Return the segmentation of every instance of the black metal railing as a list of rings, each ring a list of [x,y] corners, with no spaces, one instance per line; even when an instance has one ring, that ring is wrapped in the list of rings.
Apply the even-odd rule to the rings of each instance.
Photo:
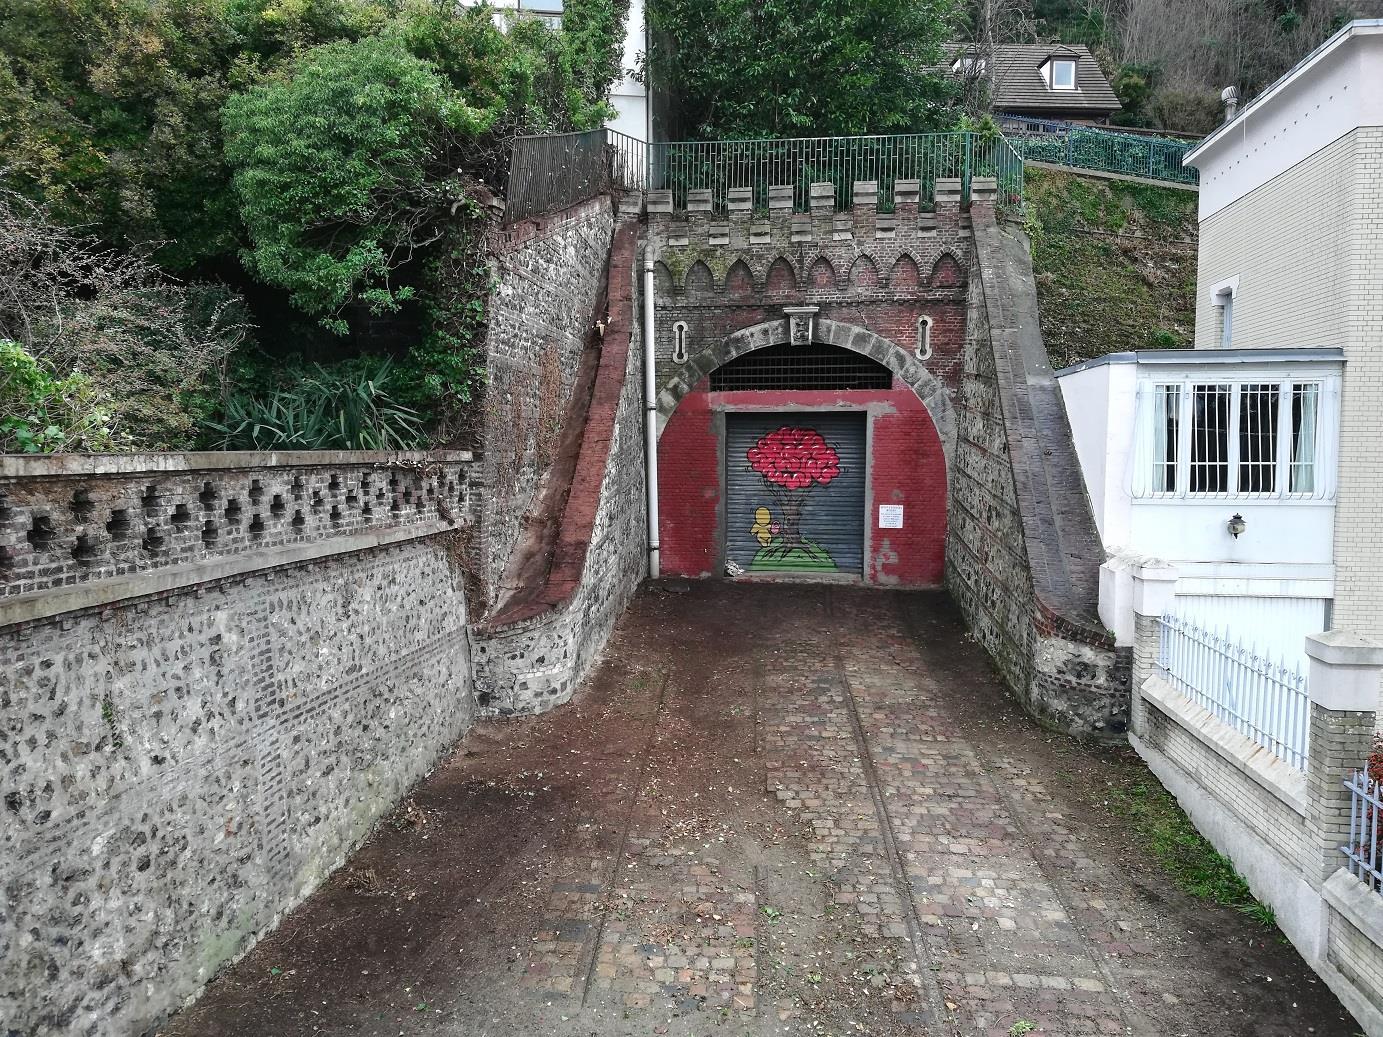
[[[647,145],[642,141],[608,129],[599,128],[587,131],[549,135],[520,136],[515,139],[508,180],[504,220],[507,224],[557,211],[612,189],[641,190],[647,182]]]

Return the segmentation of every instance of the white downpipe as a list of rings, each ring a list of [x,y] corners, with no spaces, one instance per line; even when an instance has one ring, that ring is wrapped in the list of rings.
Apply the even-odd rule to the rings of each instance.
[[[645,438],[649,567],[649,579],[658,579],[660,574],[659,513],[657,440],[657,406],[655,344],[654,260],[647,254],[644,261],[644,321],[643,336],[644,352]]]

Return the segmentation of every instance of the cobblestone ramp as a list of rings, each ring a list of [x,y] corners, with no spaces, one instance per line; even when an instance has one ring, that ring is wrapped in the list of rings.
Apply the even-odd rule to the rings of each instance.
[[[698,585],[683,595],[647,590],[619,626],[605,664],[569,706],[538,719],[483,723],[414,797],[435,817],[423,836],[386,831],[349,868],[374,870],[385,888],[422,892],[369,899],[336,880],[169,1029],[169,1035],[287,1034],[608,1037],[813,1034],[930,1037],[1240,1035],[1352,1034],[1338,1006],[1293,955],[1237,914],[1189,902],[1144,862],[1094,836],[1092,816],[1069,791],[1117,775],[1116,762],[1036,729],[1001,689],[945,595],[872,592],[849,587]]]

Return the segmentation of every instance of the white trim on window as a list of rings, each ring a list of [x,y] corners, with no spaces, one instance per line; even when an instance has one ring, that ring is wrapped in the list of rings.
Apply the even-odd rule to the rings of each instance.
[[[1207,376],[1139,382],[1136,411],[1137,425],[1131,491],[1135,499],[1176,498],[1191,500],[1234,499],[1320,501],[1334,498],[1334,420],[1338,397],[1338,376],[1266,377],[1231,380]]]
[[[1059,57],[1049,58],[1046,78],[1050,88],[1056,90],[1077,90],[1078,76],[1077,62],[1076,58]]]
[[[1210,304],[1218,309],[1217,320],[1219,327],[1218,342],[1219,348],[1232,348],[1235,301],[1239,290],[1239,276],[1235,275],[1214,284],[1209,288]]]

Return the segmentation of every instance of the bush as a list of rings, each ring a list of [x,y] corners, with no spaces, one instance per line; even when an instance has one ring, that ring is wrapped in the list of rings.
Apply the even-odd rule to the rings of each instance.
[[[187,449],[196,435],[198,400],[212,393],[221,364],[248,334],[238,297],[222,288],[173,281],[140,255],[116,253],[94,240],[56,225],[44,209],[0,189],[0,338],[15,342],[54,383],[68,385],[67,397],[101,408],[103,416],[90,427],[113,430],[106,439],[92,433],[67,437],[66,449]]]
[[[309,50],[288,79],[264,84],[231,99],[224,109],[225,150],[252,244],[244,259],[264,282],[288,290],[295,305],[346,330],[336,317],[342,307],[358,297],[380,311],[395,310],[413,291],[391,284],[390,274],[433,238],[436,220],[465,197],[456,173],[458,139],[486,130],[495,115],[471,108],[430,63],[412,56],[398,39],[369,38],[353,43],[336,43]]]
[[[0,339],[0,425],[0,452],[51,453],[64,451],[107,452],[116,448],[110,402],[84,374],[74,372],[60,379],[16,342]]]
[[[259,393],[233,393],[226,401],[222,418],[203,425],[216,449],[240,450],[300,449],[305,450],[382,450],[419,448],[427,443],[423,420],[417,411],[399,402],[400,385],[392,361],[364,358],[328,367],[314,363],[285,385]]]

